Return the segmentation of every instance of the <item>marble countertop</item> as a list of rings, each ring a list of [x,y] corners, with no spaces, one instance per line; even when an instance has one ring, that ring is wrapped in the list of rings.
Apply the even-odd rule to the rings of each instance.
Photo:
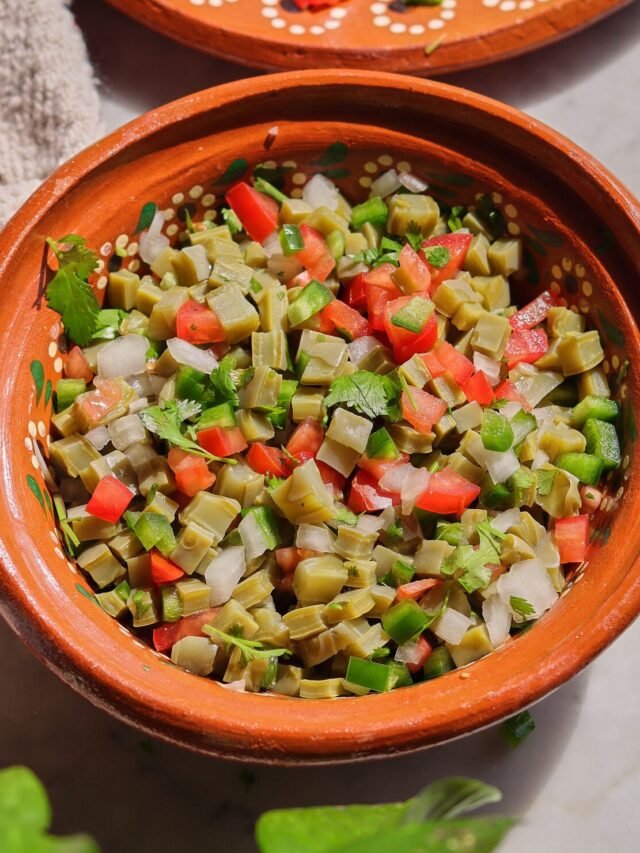
[[[221,850],[225,853],[252,851],[252,827],[258,815],[268,808],[299,805],[379,801],[406,798],[433,779],[454,773],[476,776],[499,786],[505,792],[501,812],[522,817],[502,848],[510,853],[569,853],[579,851],[630,853],[638,849],[640,782],[640,740],[637,729],[640,706],[640,622],[634,625],[584,672],[533,709],[537,730],[518,750],[509,751],[495,728],[412,756],[337,768],[253,768],[191,754],[148,738],[96,710],[44,669],[2,623],[0,632],[0,766],[23,762],[38,772],[51,791],[57,832],[90,831],[107,853]],[[515,105],[559,130],[593,153],[640,196],[640,111],[636,88],[640,82],[640,3],[636,3],[591,29],[533,55],[482,70],[450,76],[448,80]],[[253,73],[190,51],[146,30],[96,0],[76,0],[74,7],[101,82],[105,123],[110,130],[155,106],[190,92]]]

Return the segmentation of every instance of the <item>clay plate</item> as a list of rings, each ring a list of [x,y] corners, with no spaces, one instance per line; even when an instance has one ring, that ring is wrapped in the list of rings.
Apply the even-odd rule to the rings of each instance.
[[[381,70],[430,75],[483,65],[528,51],[564,37],[626,4],[631,0],[443,0],[439,6],[404,6],[404,0],[348,0],[334,7],[301,12],[292,0],[108,0],[112,5],[153,28],[189,46],[250,66],[269,70],[326,67]]]
[[[582,668],[623,630],[640,610],[640,502],[635,415],[640,405],[640,339],[633,317],[640,309],[640,218],[636,201],[598,164],[569,141],[517,111],[461,89],[405,77],[349,71],[315,71],[259,77],[198,93],[140,118],[65,164],[36,192],[0,235],[0,290],[3,294],[0,346],[4,394],[0,414],[0,609],[13,627],[51,669],[91,701],[144,730],[190,748],[226,757],[286,763],[348,760],[405,751],[451,739],[497,721],[538,700]],[[65,556],[54,526],[51,498],[37,456],[46,456],[53,387],[63,368],[64,356],[59,319],[41,300],[47,273],[44,236],[82,233],[101,255],[101,266],[92,283],[103,294],[109,269],[138,268],[136,225],[155,202],[165,213],[167,235],[177,238],[187,215],[212,217],[228,186],[257,167],[295,196],[315,171],[332,176],[352,200],[363,199],[374,176],[391,166],[423,177],[442,204],[467,203],[488,192],[501,211],[510,233],[524,237],[526,269],[513,297],[523,303],[548,286],[578,312],[589,313],[606,345],[605,371],[622,409],[623,465],[608,477],[605,500],[597,516],[589,565],[578,568],[571,588],[530,631],[484,659],[433,681],[382,695],[315,701],[234,692],[173,666],[101,610],[86,579]]]

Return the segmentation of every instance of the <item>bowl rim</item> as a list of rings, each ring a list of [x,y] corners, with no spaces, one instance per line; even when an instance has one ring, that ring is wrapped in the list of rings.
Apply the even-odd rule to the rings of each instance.
[[[363,738],[351,742],[347,726],[325,750],[318,747],[317,719],[332,702],[301,703],[299,699],[283,701],[316,709],[317,713],[295,713],[296,731],[267,725],[267,712],[262,733],[248,728],[241,712],[234,720],[225,719],[224,737],[217,740],[215,725],[205,732],[193,730],[198,722],[197,712],[185,715],[183,707],[137,683],[114,683],[99,666],[88,646],[58,633],[54,649],[51,638],[52,617],[37,612],[4,541],[0,541],[0,609],[8,622],[50,669],[84,696],[117,717],[159,737],[200,752],[225,758],[283,764],[322,763],[356,760],[408,752],[453,739],[492,724],[536,702],[581,670],[631,623],[640,610],[640,560],[634,560],[635,579],[618,591],[615,610],[600,603],[585,622],[579,652],[549,652],[547,672],[519,683],[506,684],[496,702],[486,702],[483,708],[466,707],[455,722],[443,718],[427,732],[415,731],[420,722],[413,709],[405,720],[369,719],[365,723],[355,718],[364,701],[387,700],[383,697],[350,697],[351,730],[356,726]],[[414,92],[461,104],[519,128],[567,157],[585,176],[610,197],[633,231],[640,234],[640,206],[630,192],[600,163],[562,135],[516,109],[470,91],[439,82],[373,72],[333,69],[281,73],[238,81],[198,92],[144,114],[76,155],[55,171],[19,210],[0,233],[0,281],[21,244],[50,209],[57,205],[71,189],[115,155],[172,125],[244,98],[291,90],[301,85],[321,88],[353,85]],[[247,708],[253,697],[223,691],[232,702],[238,696],[237,708]],[[0,477],[0,494],[6,490],[6,482]],[[420,693],[418,687],[398,693]],[[0,501],[0,518],[7,512]]]

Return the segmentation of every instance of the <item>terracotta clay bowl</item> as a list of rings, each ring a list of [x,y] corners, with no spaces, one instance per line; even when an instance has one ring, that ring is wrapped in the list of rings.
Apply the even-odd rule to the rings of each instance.
[[[253,67],[270,70],[324,67],[344,67],[432,75],[484,65],[529,51],[560,39],[604,17],[631,0],[443,0],[439,6],[406,5],[404,0],[350,0],[328,7],[337,0],[327,0],[326,7],[301,11],[293,0],[107,0],[111,4],[150,27],[191,47]]]
[[[254,761],[318,763],[392,754],[439,743],[500,720],[537,701],[581,669],[629,624],[640,610],[640,500],[635,415],[640,403],[640,338],[633,318],[640,310],[640,214],[636,201],[606,170],[568,140],[513,109],[464,90],[399,76],[349,71],[313,71],[261,77],[202,92],[145,115],[65,164],[33,195],[0,236],[0,288],[3,294],[0,351],[4,392],[0,415],[1,611],[20,636],[51,669],[92,702],[149,733],[205,753]],[[606,345],[604,368],[622,408],[623,467],[609,475],[588,564],[578,571],[571,588],[531,630],[481,661],[427,683],[382,695],[313,701],[234,692],[175,668],[100,609],[86,580],[65,557],[55,531],[50,498],[34,450],[46,453],[52,389],[63,367],[59,319],[41,301],[47,273],[42,241],[48,235],[83,234],[103,258],[94,285],[103,291],[108,270],[138,265],[136,228],[143,205],[155,201],[166,213],[168,235],[175,235],[188,209],[194,217],[214,209],[228,185],[258,164],[271,179],[285,178],[285,189],[295,195],[313,172],[331,175],[351,199],[363,199],[373,176],[392,165],[427,179],[433,194],[449,204],[469,202],[479,193],[492,193],[512,233],[524,237],[527,272],[518,285],[515,301],[525,302],[548,286],[578,311],[590,314]]]

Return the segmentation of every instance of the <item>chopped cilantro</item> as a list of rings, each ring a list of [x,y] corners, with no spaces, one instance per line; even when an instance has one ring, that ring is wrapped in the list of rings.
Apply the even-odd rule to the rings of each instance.
[[[452,206],[447,222],[449,230],[453,232],[458,230],[463,227],[461,216],[464,214],[464,206]]]
[[[402,523],[398,520],[397,520],[388,526],[385,532],[387,537],[390,542],[401,541],[403,538],[403,528]]]
[[[221,458],[211,454],[194,441],[182,433],[181,426],[184,421],[200,413],[201,409],[200,404],[188,400],[175,401],[167,401],[164,407],[156,406],[145,409],[139,415],[146,429],[175,446],[213,461],[223,461],[229,464],[235,464],[235,460]]]
[[[417,252],[421,248],[424,238],[420,229],[416,223],[410,223],[407,231],[405,235],[406,240],[413,250]]]
[[[512,610],[516,613],[524,618],[534,615],[535,609],[526,599],[511,595],[509,603]]]
[[[423,250],[426,258],[429,264],[437,269],[443,269],[449,261],[451,256],[448,248],[444,246],[436,245],[434,246],[426,246]]]
[[[265,648],[263,642],[244,639],[231,633],[226,633],[218,629],[211,625],[204,625],[201,630],[214,640],[218,639],[222,641],[227,647],[234,646],[240,649],[244,663],[246,664],[253,660],[285,656],[289,656],[290,652],[286,649],[282,648]]]
[[[396,390],[395,383],[386,376],[382,376],[366,370],[360,370],[348,376],[339,377],[331,383],[329,393],[324,401],[325,406],[329,407],[341,404],[354,409],[363,415],[372,418],[387,414],[399,395]]]
[[[236,214],[231,208],[222,208],[220,212],[222,217],[230,232],[233,235],[237,234],[243,231],[243,226]]]
[[[57,241],[47,237],[47,242],[58,260],[58,270],[46,289],[46,297],[49,307],[60,314],[65,331],[70,339],[81,346],[87,346],[96,330],[100,310],[98,301],[94,292],[87,282],[88,276],[98,267],[98,257],[92,250],[87,248],[85,239],[71,233]]]
[[[345,506],[338,506],[337,509],[336,521],[346,524],[351,526],[356,524],[358,519],[356,514],[355,514]]]
[[[493,528],[489,521],[482,521],[475,526],[479,537],[479,545],[475,548],[470,545],[457,545],[454,552],[442,562],[442,573],[451,575],[458,574],[457,581],[468,594],[488,587],[493,571],[492,566],[500,564],[501,541],[505,538],[505,534]]]
[[[537,483],[536,481],[536,490],[538,494],[544,497],[550,495],[552,490],[556,474],[557,473],[555,469],[546,469],[540,468],[536,470]]]

